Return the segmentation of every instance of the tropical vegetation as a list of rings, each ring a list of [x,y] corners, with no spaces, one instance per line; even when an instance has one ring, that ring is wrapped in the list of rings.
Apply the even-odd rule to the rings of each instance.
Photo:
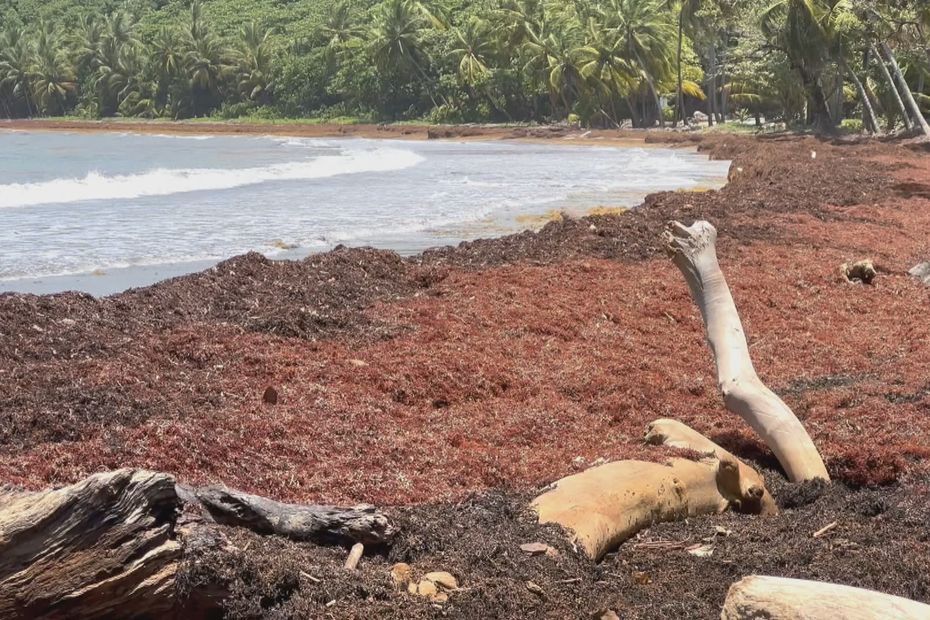
[[[707,123],[776,121],[830,132],[843,125],[872,132],[919,129],[930,134],[924,115],[930,108],[930,4],[920,0],[441,0],[0,0],[0,117],[46,116],[184,118],[212,116],[226,118],[350,117],[376,121],[427,120],[433,122],[567,122],[591,126],[661,126],[706,119]]]

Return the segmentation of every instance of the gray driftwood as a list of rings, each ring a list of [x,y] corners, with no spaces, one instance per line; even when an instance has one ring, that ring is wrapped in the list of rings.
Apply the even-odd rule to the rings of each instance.
[[[228,489],[195,489],[179,486],[171,475],[140,470],[124,469],[91,476],[72,486],[39,492],[0,490],[0,619],[22,618],[163,617],[179,613],[177,578],[186,548],[215,544],[223,538],[211,534],[217,523],[246,527],[262,533],[317,542],[383,544],[390,540],[396,529],[385,516],[369,506],[344,509],[328,506],[289,505]]]

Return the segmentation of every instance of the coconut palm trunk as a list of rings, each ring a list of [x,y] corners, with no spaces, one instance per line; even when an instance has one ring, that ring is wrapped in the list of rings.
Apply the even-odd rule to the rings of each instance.
[[[882,56],[878,51],[874,44],[871,44],[870,49],[872,56],[876,58],[877,63],[894,96],[895,100],[903,119],[906,129],[909,131],[913,129],[913,124],[899,92],[884,60]]]
[[[712,127],[715,123],[715,117],[717,105],[716,88],[717,55],[715,45],[711,43],[708,56],[707,90],[708,110],[708,125]]]
[[[887,43],[883,42],[881,44],[882,50],[891,66],[895,76],[900,86],[904,99],[913,115],[914,119],[918,124],[925,137],[930,138],[930,126],[920,110],[907,83],[905,78],[898,65],[894,55]]]
[[[843,69],[853,82],[859,94],[866,117],[866,128],[869,133],[877,133],[879,127],[873,106],[864,85],[845,60],[841,60],[841,65]]]
[[[677,126],[678,121],[685,122],[684,100],[683,89],[683,72],[682,65],[683,43],[683,33],[684,11],[680,9],[679,13],[678,24],[677,56],[677,105],[675,126]]]

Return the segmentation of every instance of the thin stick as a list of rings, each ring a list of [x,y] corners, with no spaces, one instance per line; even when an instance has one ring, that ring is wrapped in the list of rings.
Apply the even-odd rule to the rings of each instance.
[[[812,537],[817,538],[833,530],[838,526],[838,522],[834,521],[814,533]]]

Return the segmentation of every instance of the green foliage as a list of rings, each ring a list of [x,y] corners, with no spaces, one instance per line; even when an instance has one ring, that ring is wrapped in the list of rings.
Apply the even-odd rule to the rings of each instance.
[[[863,53],[875,42],[889,40],[921,105],[930,100],[920,89],[930,75],[930,12],[924,2],[857,0],[592,0],[41,0],[0,0],[0,116],[73,115],[88,118],[105,116],[246,118],[267,122],[297,117],[444,122],[568,121],[574,124],[612,126],[631,121],[635,127],[677,122],[702,109],[716,119],[757,117],[838,127],[844,115],[857,116],[863,99],[848,78],[858,75],[893,126],[895,121],[894,89]]]

